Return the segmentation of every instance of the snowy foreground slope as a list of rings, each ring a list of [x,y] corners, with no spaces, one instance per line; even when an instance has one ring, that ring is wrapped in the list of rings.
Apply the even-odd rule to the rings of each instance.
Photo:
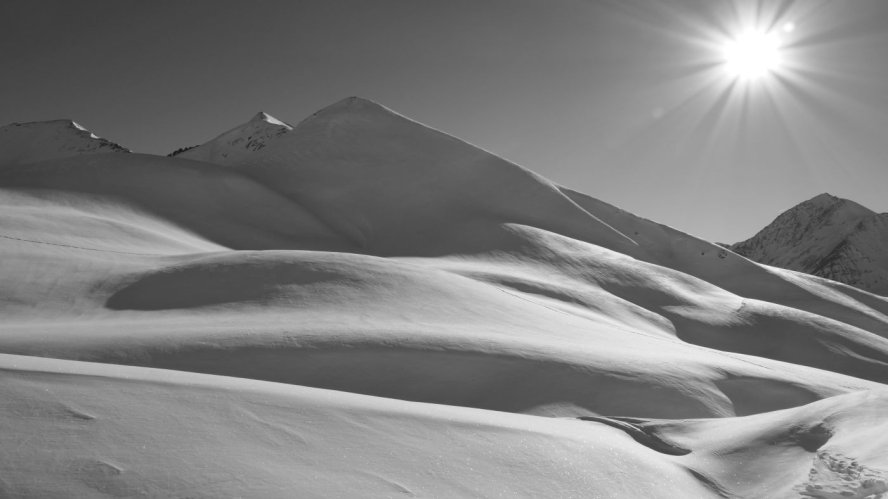
[[[757,262],[808,273],[852,285],[883,296],[888,295],[888,213],[879,214],[851,201],[826,194],[821,194],[786,211],[765,228],[750,239],[731,245],[732,250]]]
[[[171,158],[140,154],[47,154],[41,126],[0,160],[0,377],[1,497],[740,497],[880,497],[888,491],[888,299],[821,278],[755,263],[725,249],[610,206],[363,99],[350,98],[323,109],[293,128],[263,113],[207,143]]]

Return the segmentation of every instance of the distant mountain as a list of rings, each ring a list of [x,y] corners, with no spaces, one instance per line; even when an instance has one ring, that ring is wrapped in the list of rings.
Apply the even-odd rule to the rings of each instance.
[[[294,128],[288,124],[260,111],[245,123],[225,132],[204,144],[175,151],[169,155],[183,158],[225,164],[231,164],[239,161],[253,152],[264,148],[272,140],[281,135],[290,131]]]
[[[881,295],[888,295],[888,213],[879,214],[854,202],[824,193],[801,203],[778,216],[774,221],[750,239],[734,244],[730,248],[737,253],[760,263],[808,273],[851,285]]]
[[[48,121],[15,123],[0,127],[0,165],[23,164],[84,154],[119,152],[130,152],[129,150],[117,144],[97,136],[76,122],[65,119]]]

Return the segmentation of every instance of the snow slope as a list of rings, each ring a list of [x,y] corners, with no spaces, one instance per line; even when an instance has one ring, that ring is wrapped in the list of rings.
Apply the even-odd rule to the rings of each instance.
[[[5,472],[0,491],[5,497],[282,497],[607,497],[716,497],[682,465],[630,439],[621,430],[582,422],[405,402],[295,386],[177,372],[2,355],[0,459]]]
[[[69,157],[77,155],[116,152],[129,152],[129,150],[105,139],[96,136],[80,125],[70,120],[55,120],[42,122],[14,123],[0,127],[0,166],[30,163],[51,159]]]
[[[681,421],[547,418],[409,402],[289,385],[151,369],[1,355],[0,460],[5,470],[0,490],[5,497],[343,497],[392,497],[400,495],[426,497],[793,497],[796,490],[808,497],[872,498],[886,491],[885,420],[881,415],[888,409],[888,391],[858,392],[788,410],[741,418]]]
[[[213,139],[196,147],[191,148],[175,155],[181,158],[212,162],[219,164],[227,164],[239,161],[249,157],[252,152],[260,150],[277,137],[292,130],[291,126],[261,111],[247,122],[221,134]]]
[[[888,218],[888,214],[878,214],[854,202],[826,194],[821,194],[788,210],[750,239],[731,245],[732,250],[757,262],[807,273],[855,286],[880,295],[888,295]]]
[[[845,476],[828,456],[851,456],[876,479],[888,469],[876,449],[887,442],[874,429],[888,379],[888,300],[826,279],[756,264],[725,249],[612,207],[364,99],[349,97],[249,150],[233,140],[255,135],[229,132],[203,151],[211,161],[146,155],[87,155],[5,167],[0,172],[0,376],[0,419],[6,496],[76,496],[331,497],[414,495],[434,497],[770,497],[788,497]],[[831,433],[810,443],[805,429],[823,423]],[[807,482],[810,467],[821,469],[825,478]]]
[[[652,434],[676,447],[694,450],[676,459],[690,469],[708,472],[707,479],[720,487],[726,497],[798,497],[828,499],[878,499],[888,494],[888,457],[885,453],[888,403],[888,391],[880,390],[849,394],[786,410],[732,419],[684,421],[634,421],[645,434]]]

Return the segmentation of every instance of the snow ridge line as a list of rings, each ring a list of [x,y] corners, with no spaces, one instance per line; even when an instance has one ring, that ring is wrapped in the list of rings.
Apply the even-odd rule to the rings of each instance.
[[[114,250],[93,248],[58,243],[54,243],[43,241],[26,239],[0,234],[0,238],[24,242],[49,245],[68,248],[92,251],[102,252],[146,256],[167,256],[167,254],[159,253],[146,253],[130,252]]]

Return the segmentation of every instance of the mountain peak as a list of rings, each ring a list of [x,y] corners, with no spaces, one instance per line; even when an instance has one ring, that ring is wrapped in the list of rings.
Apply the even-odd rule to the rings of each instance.
[[[824,192],[813,197],[804,202],[819,205],[832,204],[843,200],[843,199],[826,192]]]
[[[24,131],[37,132],[35,131],[46,130],[68,131],[77,135],[86,136],[97,139],[98,137],[83,126],[70,119],[59,119],[28,122],[15,122],[0,128],[2,130],[18,129]]]
[[[317,111],[300,123],[300,124],[311,121],[318,117],[345,114],[379,113],[380,115],[401,116],[400,114],[378,103],[368,99],[356,96],[350,96],[335,102]]]
[[[265,147],[267,143],[292,130],[292,126],[260,110],[250,120],[227,131],[207,142],[198,146],[180,149],[173,153],[176,157],[222,164],[232,164],[243,160],[251,153]]]
[[[828,193],[822,193],[797,205],[784,213],[784,215],[792,212],[805,211],[820,213],[829,213],[836,223],[840,222],[849,223],[854,220],[870,216],[876,214],[871,210],[850,200],[838,197]]]
[[[757,262],[813,274],[883,294],[887,292],[888,268],[880,268],[885,245],[882,241],[888,241],[888,227],[874,219],[879,216],[873,211],[855,202],[826,193],[822,193],[793,207],[781,214],[771,223],[751,238],[730,246],[733,251]]]
[[[375,101],[357,96],[349,96],[334,103],[326,107],[325,109],[355,108],[366,108],[370,107],[375,108],[381,108],[385,109],[385,107]]]
[[[15,122],[0,128],[0,150],[4,151],[0,159],[0,164],[22,164],[83,154],[114,152],[130,152],[128,149],[96,135],[81,125],[69,119],[58,119],[54,120],[29,122]]]
[[[246,126],[247,124],[260,122],[292,129],[292,126],[268,114],[263,111],[259,111],[253,118],[242,126]]]

